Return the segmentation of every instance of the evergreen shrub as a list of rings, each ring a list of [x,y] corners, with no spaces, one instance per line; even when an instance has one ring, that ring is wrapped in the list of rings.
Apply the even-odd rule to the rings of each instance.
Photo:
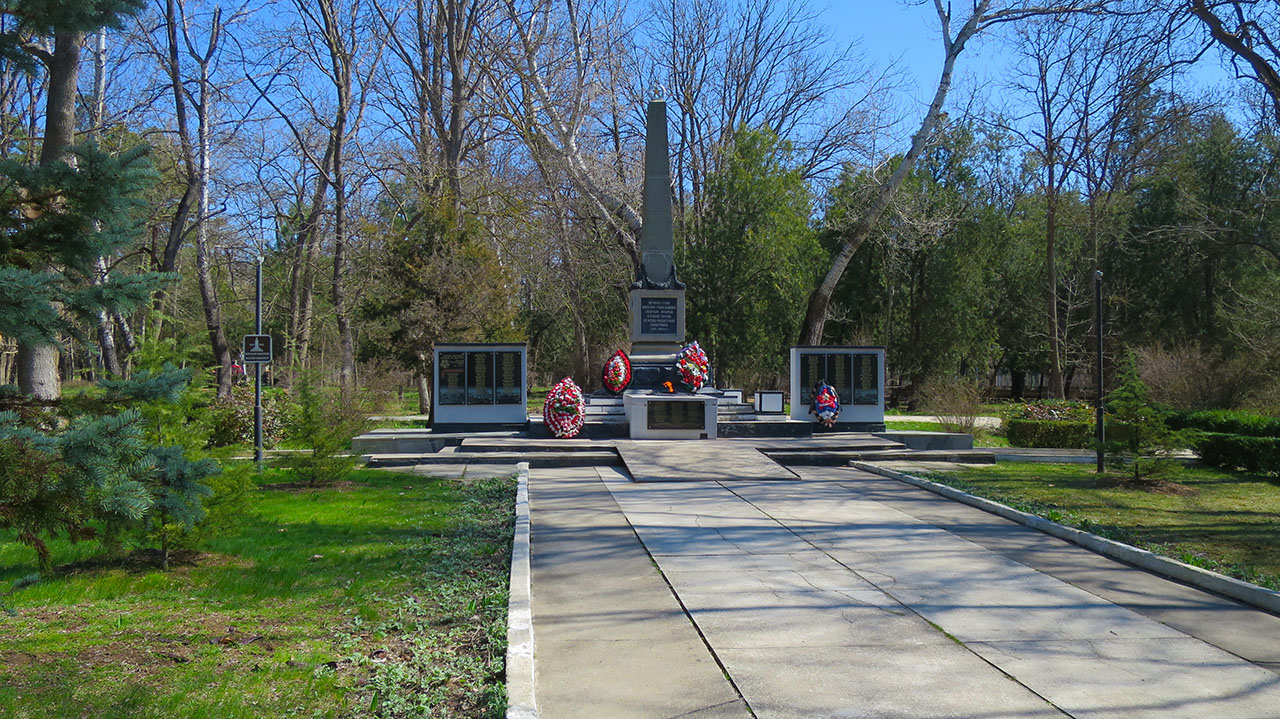
[[[1280,419],[1246,411],[1230,410],[1206,410],[1190,412],[1178,412],[1171,415],[1168,421],[1169,426],[1174,429],[1193,429],[1211,433],[1241,435],[1251,437],[1280,437]]]
[[[1084,449],[1093,447],[1094,424],[1088,421],[1069,420],[1009,419],[1005,424],[1006,432],[1010,445],[1015,447]]]
[[[1247,472],[1274,475],[1280,474],[1280,437],[1258,437],[1227,433],[1205,432],[1198,437],[1195,447],[1204,463],[1230,470],[1241,469]]]

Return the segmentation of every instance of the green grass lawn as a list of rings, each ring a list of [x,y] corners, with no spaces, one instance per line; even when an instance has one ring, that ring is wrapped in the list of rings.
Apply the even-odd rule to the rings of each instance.
[[[1163,477],[1134,486],[1128,476],[1117,472],[1098,477],[1090,466],[1029,463],[1000,463],[993,466],[969,466],[954,472],[930,474],[930,478],[1059,522],[1151,550],[1159,554],[1224,573],[1274,589],[1280,589],[1280,485],[1255,476],[1205,468],[1180,468]]]
[[[161,572],[148,567],[83,565],[97,550],[95,543],[52,542],[60,572],[7,598],[18,616],[0,619],[0,717],[185,717],[501,717],[505,709],[504,656],[514,480],[500,479],[469,484],[363,469],[333,489],[261,488],[254,500],[254,516],[230,534],[210,541],[193,563]],[[35,570],[32,551],[0,534],[0,580],[5,584]]]

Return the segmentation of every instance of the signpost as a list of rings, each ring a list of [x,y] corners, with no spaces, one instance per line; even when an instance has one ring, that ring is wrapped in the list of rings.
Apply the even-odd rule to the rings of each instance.
[[[260,364],[271,362],[273,354],[271,336],[259,334],[244,335],[243,342],[243,362],[248,363]]]
[[[263,364],[272,362],[272,339],[270,335],[262,334],[262,266],[264,258],[260,255],[257,259],[255,290],[255,334],[244,336],[242,347],[243,360],[245,364],[255,364],[255,392],[254,425],[255,459],[259,475],[263,471],[262,403],[262,386]]]

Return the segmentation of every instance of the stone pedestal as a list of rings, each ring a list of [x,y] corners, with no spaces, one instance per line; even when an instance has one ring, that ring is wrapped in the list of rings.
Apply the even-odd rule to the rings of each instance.
[[[663,383],[669,381],[679,389],[679,379],[674,367],[676,357],[683,344],[685,336],[685,291],[681,289],[632,289],[630,295],[629,311],[632,347],[630,355],[633,373],[632,388],[639,390],[663,391]]]
[[[629,436],[633,439],[714,439],[717,435],[717,400],[716,396],[661,393],[640,390],[626,392],[623,399],[625,412],[629,427]]]

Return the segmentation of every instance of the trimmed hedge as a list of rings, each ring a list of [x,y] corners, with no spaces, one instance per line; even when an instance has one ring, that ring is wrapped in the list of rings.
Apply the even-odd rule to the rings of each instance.
[[[1005,424],[1006,432],[1010,445],[1015,447],[1085,449],[1093,446],[1094,427],[1093,422],[1048,420],[1010,419]]]
[[[1196,449],[1203,461],[1208,464],[1229,470],[1240,469],[1251,473],[1272,474],[1280,474],[1280,437],[1256,437],[1237,434],[1206,432],[1199,437],[1196,443]]]
[[[1170,416],[1168,424],[1173,430],[1194,429],[1205,432],[1238,435],[1253,437],[1280,437],[1280,419],[1248,412],[1227,410],[1206,410],[1191,412],[1178,412]]]

